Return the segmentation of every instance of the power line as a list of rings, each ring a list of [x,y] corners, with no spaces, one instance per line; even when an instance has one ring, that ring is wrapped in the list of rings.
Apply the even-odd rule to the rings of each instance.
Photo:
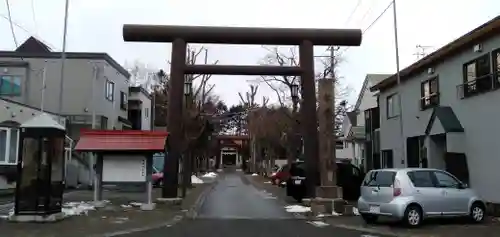
[[[5,19],[6,20],[10,22],[16,27],[29,34],[34,36],[43,43],[47,45],[52,49],[59,51],[59,49],[53,45],[46,41],[42,39],[41,38],[39,35],[33,33],[15,21],[13,20],[9,20],[8,16],[6,16],[2,14],[0,14],[0,17]]]
[[[381,18],[393,4],[393,1],[391,1],[388,5],[382,12],[382,13],[378,15],[376,19],[370,23],[368,27],[363,30],[362,33],[363,35],[373,26],[377,23],[380,18],[381,20]],[[342,54],[346,52],[350,47],[346,47],[341,53]]]
[[[35,5],[34,0],[31,0],[31,4],[32,18],[34,24],[35,30],[36,35],[38,32],[38,27],[36,19],[35,9]]]
[[[6,5],[8,14],[8,19],[12,35],[14,42],[16,46],[16,49],[18,46],[18,42],[16,38],[16,37],[12,20],[12,18],[10,6],[9,0],[5,0]]]
[[[361,4],[362,0],[358,0],[355,7],[350,14],[345,23],[346,26],[350,21],[354,15],[356,11],[359,7]]]

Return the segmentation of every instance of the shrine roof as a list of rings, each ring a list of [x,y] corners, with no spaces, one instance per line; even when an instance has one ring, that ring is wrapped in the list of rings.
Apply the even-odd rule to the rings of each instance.
[[[82,130],[79,140],[75,148],[76,151],[98,152],[101,151],[151,151],[153,152],[164,151],[166,137],[168,136],[168,132],[133,130]]]

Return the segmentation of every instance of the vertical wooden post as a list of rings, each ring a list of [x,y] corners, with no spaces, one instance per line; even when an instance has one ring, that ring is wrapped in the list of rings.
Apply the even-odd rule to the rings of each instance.
[[[316,195],[315,188],[318,184],[318,139],[316,104],[316,92],[314,68],[314,59],[313,42],[305,40],[299,45],[299,54],[300,66],[302,70],[301,80],[302,96],[302,105],[300,110],[301,120],[302,134],[304,138],[304,154],[306,166],[307,186],[308,197],[315,197]]]

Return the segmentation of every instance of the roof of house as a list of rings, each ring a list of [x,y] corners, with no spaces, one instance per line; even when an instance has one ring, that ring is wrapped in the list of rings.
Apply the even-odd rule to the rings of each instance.
[[[354,109],[355,111],[358,110],[361,104],[363,96],[364,96],[366,90],[369,89],[368,86],[373,86],[377,84],[387,78],[391,76],[393,74],[367,74],[365,78],[362,86],[359,92],[356,103]]]
[[[407,80],[412,76],[433,65],[461,52],[468,47],[470,47],[480,41],[499,34],[500,30],[500,16],[498,16],[493,19],[478,27],[466,34],[439,49],[400,71],[401,81]],[[397,84],[397,78],[395,73],[393,75],[370,88],[371,91],[387,89]]]
[[[30,37],[14,51],[0,51],[0,58],[61,58],[61,52],[52,52],[49,47],[42,42],[38,40],[34,37]],[[130,78],[130,73],[106,53],[99,53],[77,52],[66,52],[66,58],[71,59],[85,59],[94,60],[98,59],[106,61],[110,65],[127,78]]]
[[[351,112],[346,112],[346,115],[350,122],[351,126],[356,126],[357,124],[357,112],[355,111],[349,111]]]
[[[443,128],[444,132],[448,133],[449,132],[464,132],[464,129],[461,124],[459,120],[453,111],[452,107],[446,106],[439,106],[434,108],[433,109],[433,110],[427,126],[425,132],[427,134],[429,133],[436,119],[438,119],[441,124]]]
[[[132,151],[159,152],[164,151],[166,138],[169,134],[167,132],[132,130],[82,130],[80,138],[74,150],[87,152],[114,151],[120,152],[121,151]]]
[[[151,100],[152,98],[151,92],[150,94],[146,89],[141,86],[130,86],[129,88],[129,92],[140,93],[141,93]]]

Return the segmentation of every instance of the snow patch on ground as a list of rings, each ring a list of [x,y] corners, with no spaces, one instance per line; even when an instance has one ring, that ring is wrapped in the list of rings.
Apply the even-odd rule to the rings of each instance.
[[[314,226],[319,227],[324,227],[330,225],[322,221],[309,221],[308,223]]]
[[[88,212],[91,211],[96,210],[95,206],[90,203],[86,202],[69,202],[64,204],[63,203],[62,212],[63,212],[65,216],[71,216],[88,215]]]
[[[217,177],[217,173],[213,172],[208,172],[210,173],[207,173],[201,176],[202,177],[208,178],[212,178]]]
[[[194,175],[192,175],[191,178],[191,183],[196,184],[202,184],[204,183],[203,180],[202,180]]]
[[[264,184],[271,184],[273,182],[269,181],[265,181]]]
[[[311,208],[309,207],[298,205],[287,205],[289,206],[285,206],[285,208],[287,212],[296,213],[300,213],[311,212]]]
[[[258,174],[256,173],[254,173],[250,176],[258,176]]]

